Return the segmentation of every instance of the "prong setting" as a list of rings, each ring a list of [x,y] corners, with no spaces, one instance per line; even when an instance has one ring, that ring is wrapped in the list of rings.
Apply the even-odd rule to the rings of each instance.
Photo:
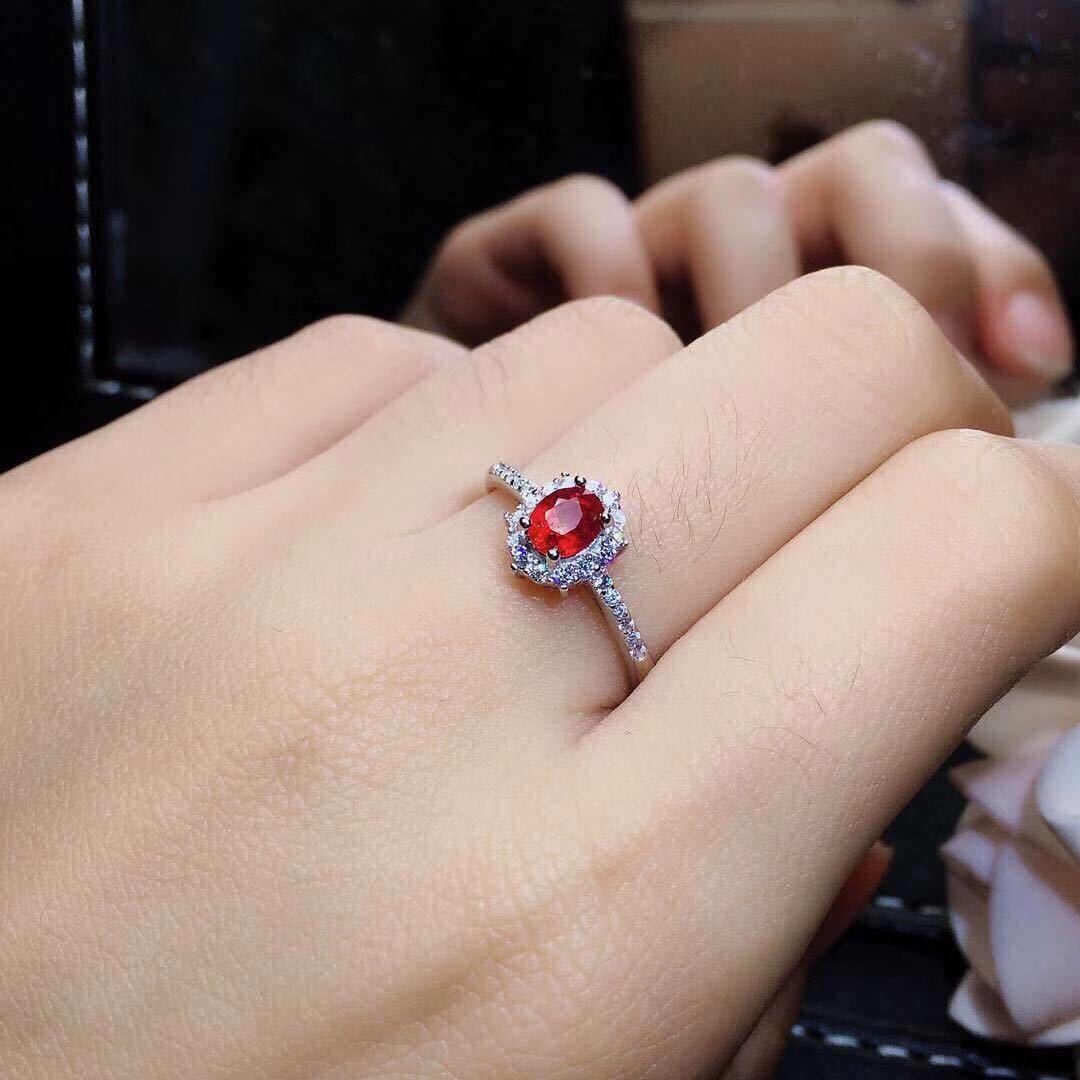
[[[571,587],[587,583],[623,647],[632,686],[636,686],[652,667],[652,659],[625,602],[606,570],[628,544],[627,519],[620,505],[620,494],[602,482],[564,473],[542,488],[519,471],[500,462],[489,469],[489,486],[501,487],[516,496],[519,505],[505,515],[512,573],[542,586],[559,590],[560,598],[566,598]]]
[[[602,482],[567,472],[562,474],[543,487],[518,488],[520,502],[516,509],[507,514],[508,530],[507,542],[512,566],[519,573],[537,584],[564,592],[576,585],[586,583],[605,570],[627,546],[626,517],[621,509],[619,493]],[[573,555],[561,556],[557,549],[538,551],[528,538],[532,515],[539,503],[553,493],[570,487],[577,487],[598,498],[603,506],[600,532],[587,547]]]

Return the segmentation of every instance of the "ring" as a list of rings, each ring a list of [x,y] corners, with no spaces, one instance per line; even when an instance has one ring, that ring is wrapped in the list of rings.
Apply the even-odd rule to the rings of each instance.
[[[654,664],[628,608],[607,569],[628,544],[626,514],[621,510],[619,493],[601,482],[565,472],[541,488],[516,469],[497,462],[488,470],[488,486],[503,488],[519,500],[517,508],[505,515],[512,572],[541,586],[558,589],[564,596],[574,585],[587,584],[621,647],[633,685],[637,685]]]

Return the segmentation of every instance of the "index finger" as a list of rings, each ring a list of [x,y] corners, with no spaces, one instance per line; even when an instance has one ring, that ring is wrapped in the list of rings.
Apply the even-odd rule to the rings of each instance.
[[[652,270],[629,200],[614,184],[598,176],[577,175],[529,192],[460,224],[446,239],[403,315],[403,320],[416,328],[447,332],[467,345],[476,345],[508,331],[562,301],[600,295],[618,295],[655,311],[658,305]]]

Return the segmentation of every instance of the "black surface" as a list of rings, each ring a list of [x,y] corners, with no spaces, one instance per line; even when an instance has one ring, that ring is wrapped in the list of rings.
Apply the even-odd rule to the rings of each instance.
[[[834,1028],[828,1022],[818,1023],[809,1018],[798,1024],[776,1076],[793,1080],[925,1080],[931,1076],[941,1080],[969,1077],[1000,1080],[1069,1080],[1071,1074],[1066,1053],[1035,1053],[1007,1047],[969,1049],[912,1039],[892,1031],[871,1026]]]
[[[0,226],[0,264],[3,270],[2,304],[4,340],[0,410],[0,466],[4,466],[46,447],[80,426],[74,420],[76,387],[75,318],[75,262],[71,119],[71,15],[66,6],[56,2],[43,4],[4,4],[0,12],[0,130],[5,157],[0,183],[4,209]],[[71,423],[55,424],[55,416],[66,411]]]
[[[505,7],[475,0],[366,1],[360,18],[354,4],[321,0],[140,1],[97,21],[107,53],[101,92],[117,100],[103,135],[109,158],[98,171],[124,238],[113,245],[109,277],[112,338],[102,350],[123,375],[185,373],[273,340],[320,316],[347,310],[393,318],[439,238],[457,221],[536,184],[575,171],[599,172],[628,187],[634,183],[631,107],[617,4],[556,2],[520,5],[509,18]]]
[[[944,873],[940,860],[931,856],[950,835],[964,804],[962,797],[948,780],[948,770],[954,766],[977,756],[969,747],[960,747],[943,769],[939,770],[899,815],[883,838],[894,847],[893,861],[880,890],[883,894],[900,898],[908,910],[917,910],[929,906],[942,906],[945,902]]]

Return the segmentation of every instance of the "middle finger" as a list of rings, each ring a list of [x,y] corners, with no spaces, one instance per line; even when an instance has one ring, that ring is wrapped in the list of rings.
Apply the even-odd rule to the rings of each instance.
[[[733,588],[818,515],[907,443],[942,428],[974,427],[1005,434],[1011,429],[1004,407],[907,294],[874,272],[846,267],[801,279],[653,369],[615,396],[533,461],[518,463],[539,483],[564,470],[602,480],[621,491],[630,522],[631,545],[611,571],[656,658]],[[509,500],[498,494],[466,507],[447,530],[457,538],[454,580],[495,583],[486,593],[493,651],[506,651],[508,663],[524,651],[558,673],[546,702],[572,710],[604,708],[625,694],[625,679],[603,623],[580,588],[561,607],[533,586],[510,578],[500,512],[510,509]]]
[[[801,265],[796,238],[788,218],[783,184],[778,173],[764,163],[750,158],[731,156],[663,181],[639,199],[635,209],[642,237],[655,266],[675,325],[686,340],[721,323],[800,275]],[[682,313],[685,292],[694,311]]]

